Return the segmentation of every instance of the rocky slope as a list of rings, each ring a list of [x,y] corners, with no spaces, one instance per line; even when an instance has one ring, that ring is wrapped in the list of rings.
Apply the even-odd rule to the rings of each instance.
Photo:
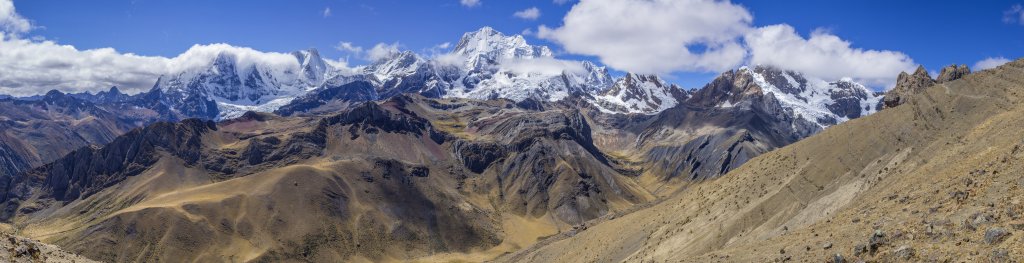
[[[0,177],[7,177],[50,162],[80,147],[105,144],[131,129],[163,119],[157,112],[147,109],[107,104],[99,104],[57,91],[51,91],[37,100],[29,101],[18,99],[0,99],[0,165]],[[122,98],[116,89],[112,89],[110,93],[97,94],[95,100],[118,100]]]
[[[0,261],[12,263],[30,263],[41,262],[64,263],[70,263],[75,262],[84,263],[97,262],[65,251],[55,246],[7,233],[0,233]]]
[[[913,74],[908,74],[904,71],[898,76],[896,86],[892,89],[886,92],[884,96],[884,107],[889,108],[894,107],[907,102],[910,97],[937,83],[943,83],[959,79],[970,74],[970,69],[965,65],[950,65],[942,69],[937,79],[932,79],[925,68],[920,65]]]
[[[758,157],[725,176],[692,187],[658,203],[630,214],[606,216],[574,231],[551,238],[531,248],[503,257],[500,261],[574,262],[661,261],[709,262],[820,261],[836,262],[911,261],[1017,262],[1024,257],[1019,248],[1024,236],[1024,198],[1024,179],[1020,168],[1022,131],[1018,126],[1024,111],[1020,96],[1024,86],[1024,59],[924,89],[899,106],[827,129],[819,134]]]

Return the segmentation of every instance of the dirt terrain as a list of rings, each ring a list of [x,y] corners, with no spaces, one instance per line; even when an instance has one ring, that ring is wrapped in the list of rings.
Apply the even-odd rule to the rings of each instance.
[[[994,69],[975,73],[963,79],[933,86],[912,97],[905,104],[830,128],[822,133],[754,159],[723,177],[696,185],[653,206],[590,226],[580,231],[498,258],[503,262],[741,262],[791,261],[808,262],[904,261],[945,262],[1019,262],[1024,259],[1024,171],[1024,102],[1024,59]]]

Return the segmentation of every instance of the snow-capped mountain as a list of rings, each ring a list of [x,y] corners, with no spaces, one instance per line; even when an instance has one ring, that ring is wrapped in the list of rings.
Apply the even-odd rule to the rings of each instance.
[[[624,77],[620,79],[610,88],[594,97],[591,102],[601,110],[608,113],[637,113],[650,114],[657,113],[676,106],[688,97],[687,92],[676,85],[669,84],[656,75],[642,75],[629,73]]]
[[[302,105],[322,105],[318,98],[355,101],[384,99],[401,94],[415,93],[430,97],[450,97],[480,99],[508,99],[518,102],[527,100],[556,101],[579,95],[605,113],[656,114],[685,102],[710,107],[727,108],[753,102],[749,98],[771,96],[791,115],[825,127],[875,112],[880,98],[862,85],[849,80],[827,81],[806,77],[799,73],[762,66],[728,71],[702,89],[688,92],[653,75],[629,74],[614,80],[605,67],[586,61],[557,60],[549,47],[530,45],[521,35],[506,35],[486,26],[473,32],[465,33],[450,53],[427,57],[408,51],[392,53],[365,66],[343,69],[337,68],[313,49],[290,53],[295,58],[284,66],[255,63],[230,52],[220,53],[208,63],[161,77],[150,94],[184,116],[220,119],[236,117],[247,111],[272,112],[302,96]],[[359,91],[337,90],[359,86]],[[366,82],[370,85],[350,85],[355,82]]]
[[[549,48],[545,46],[537,46],[529,45],[521,35],[506,36],[490,27],[484,27],[476,31],[465,33],[453,50],[452,54],[459,56],[464,59],[464,69],[471,71],[487,67],[493,66],[507,60],[518,59],[550,58],[554,56]]]
[[[740,107],[749,107],[751,103],[775,101],[790,115],[804,119],[821,127],[826,127],[876,112],[879,108],[880,97],[861,84],[848,79],[829,81],[807,77],[800,73],[767,66],[757,66],[752,69],[747,67],[725,72],[703,88],[694,92],[689,102],[700,105],[723,108]],[[763,100],[767,96],[771,96],[772,100]]]
[[[293,53],[295,61],[282,66],[251,62],[241,63],[244,59],[238,54],[226,51],[219,54],[207,64],[189,68],[161,77],[157,82],[153,89],[162,92],[162,101],[187,116],[221,119],[239,116],[246,111],[272,111],[289,102],[297,96],[301,95],[321,85],[329,76],[337,75],[337,71],[320,57],[317,51],[312,49]]]
[[[441,59],[462,61],[462,76],[452,86],[445,96],[454,97],[482,99],[505,98],[517,101],[532,99],[544,101],[557,101],[576,93],[592,93],[605,90],[613,81],[605,68],[589,62],[558,60],[554,58],[549,47],[529,45],[521,35],[507,36],[489,27],[486,27],[474,32],[466,33],[452,52]]]

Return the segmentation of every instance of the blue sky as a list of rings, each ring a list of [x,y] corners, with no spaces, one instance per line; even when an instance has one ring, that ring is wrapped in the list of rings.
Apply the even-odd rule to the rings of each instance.
[[[400,43],[402,49],[424,51],[441,43],[455,43],[463,33],[486,25],[507,33],[519,33],[526,29],[535,30],[541,25],[558,28],[575,1],[559,4],[552,0],[514,1],[481,0],[477,6],[468,7],[455,0],[398,1],[394,0],[208,1],[184,0],[180,1],[106,0],[89,1],[15,0],[17,12],[36,26],[27,36],[38,36],[61,44],[74,45],[79,50],[112,47],[121,52],[152,56],[174,57],[195,44],[224,43],[267,51],[286,52],[308,48],[318,48],[325,57],[343,58],[351,55],[335,48],[342,41],[366,47],[379,43]],[[757,1],[732,1],[750,11],[753,27],[787,23],[805,38],[814,30],[822,30],[851,43],[854,48],[899,51],[932,70],[951,63],[971,65],[988,57],[1018,58],[1024,56],[1024,23],[1014,20],[1018,15],[1006,13],[1023,1]],[[717,72],[706,70],[678,70],[664,76],[688,88],[699,87],[715,76]],[[516,18],[512,13],[536,6],[542,15],[534,20]],[[549,45],[556,51],[565,50],[560,42],[529,35],[528,40],[535,44]],[[595,56],[569,54],[561,51],[560,58],[600,60]],[[353,59],[353,64],[366,63]],[[329,7],[330,15],[323,14]],[[634,19],[643,19],[642,13]]]

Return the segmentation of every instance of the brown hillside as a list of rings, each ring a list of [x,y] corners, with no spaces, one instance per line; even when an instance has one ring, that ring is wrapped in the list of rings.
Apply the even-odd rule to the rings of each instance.
[[[677,261],[700,262],[755,262],[795,260],[805,262],[833,261],[838,253],[845,261],[932,261],[945,262],[1024,261],[1024,102],[1024,59],[994,69],[975,73],[961,80],[936,85],[910,98],[906,104],[839,125],[795,144],[758,157],[721,178],[696,185],[652,207],[592,225],[574,235],[568,233],[502,258],[498,261],[559,262]]]

